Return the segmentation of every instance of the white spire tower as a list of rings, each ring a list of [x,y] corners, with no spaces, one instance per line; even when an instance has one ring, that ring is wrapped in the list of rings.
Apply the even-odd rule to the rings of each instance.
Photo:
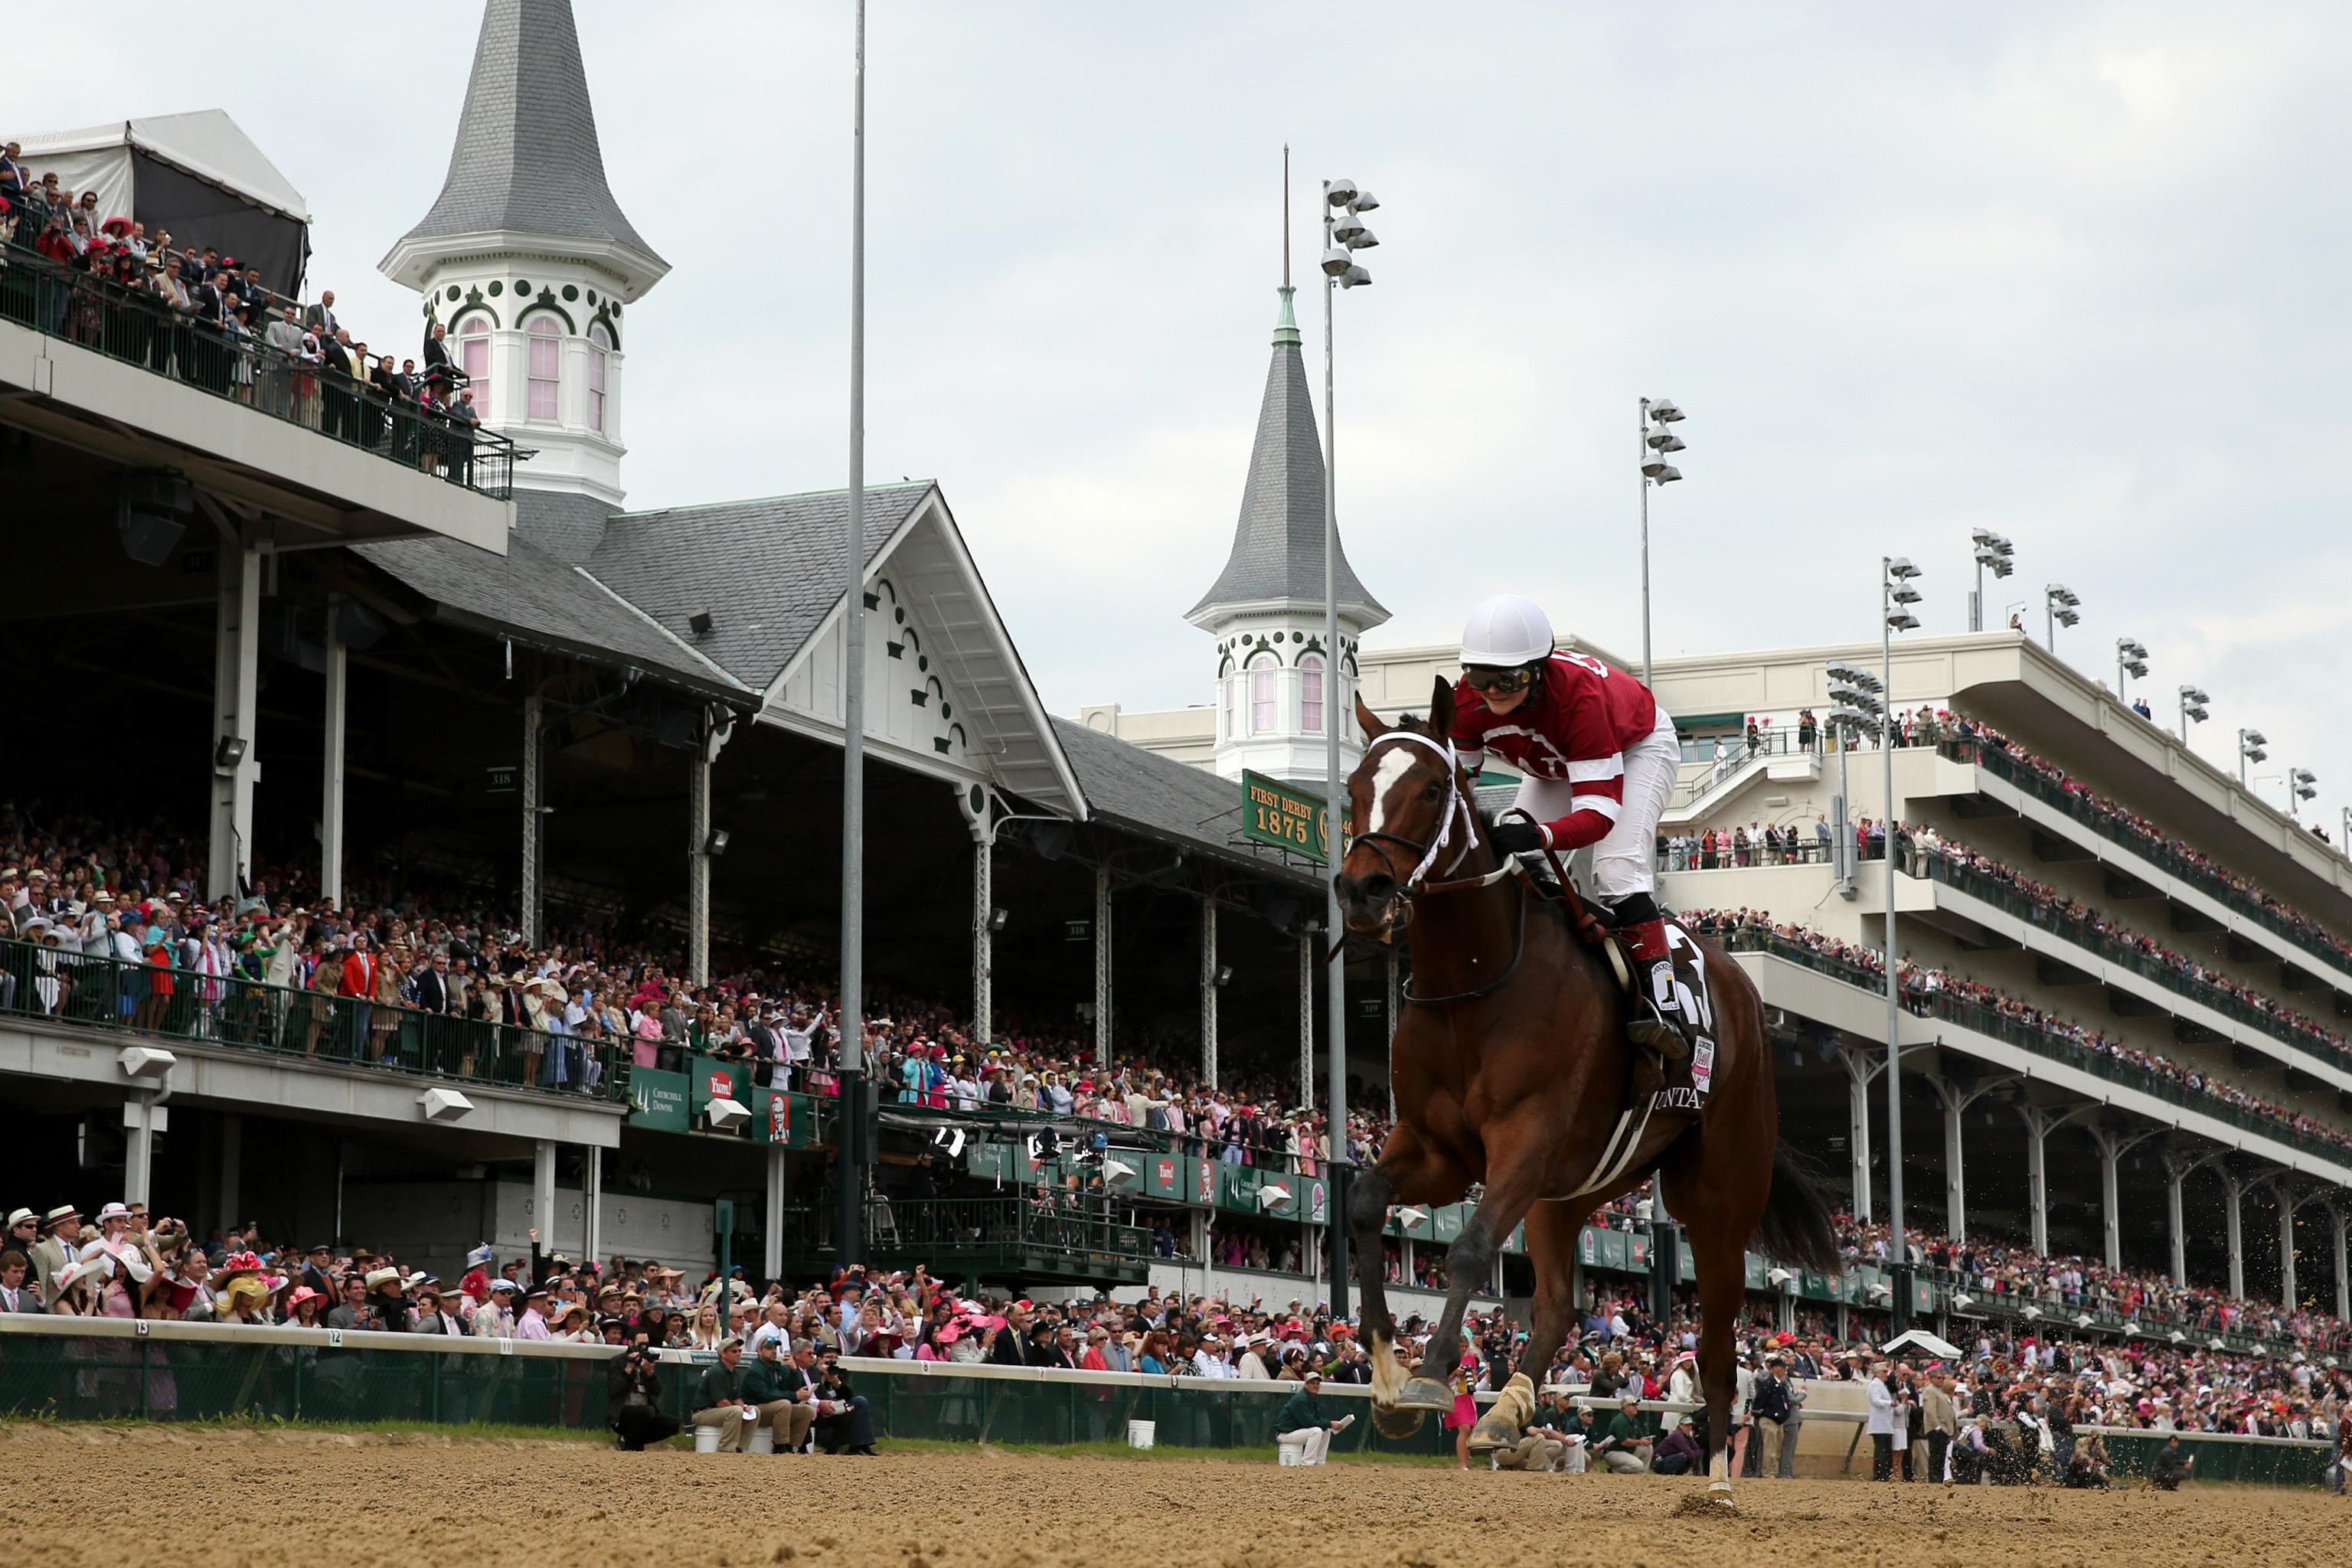
[[[1236,779],[1244,769],[1287,780],[1312,780],[1319,789],[1326,772],[1326,723],[1341,723],[1343,768],[1352,768],[1361,748],[1349,715],[1356,692],[1356,647],[1361,633],[1385,622],[1390,615],[1363,587],[1342,552],[1335,568],[1339,637],[1335,681],[1332,653],[1324,647],[1324,466],[1286,267],[1271,361],[1232,552],[1220,576],[1185,618],[1217,639],[1216,766],[1221,776]]]
[[[467,372],[484,424],[537,455],[516,469],[517,487],[578,496],[614,509],[621,504],[624,312],[669,270],[624,216],[607,185],[570,0],[488,0],[446,185],[428,213],[378,264],[386,276],[424,293],[425,333],[446,325],[451,356]]]

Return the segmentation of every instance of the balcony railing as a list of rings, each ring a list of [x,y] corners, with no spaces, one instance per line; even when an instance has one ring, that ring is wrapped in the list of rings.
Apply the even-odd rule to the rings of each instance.
[[[1977,764],[2172,876],[2193,886],[2223,905],[2352,978],[2352,956],[2322,937],[2315,928],[2292,920],[2230,879],[2093,802],[2069,791],[1992,745],[1970,737],[1948,738],[1940,749],[1951,760]]]
[[[1940,1017],[1985,1036],[2178,1106],[2221,1121],[2248,1132],[2290,1145],[2337,1165],[2352,1165],[2352,1147],[2304,1130],[2278,1117],[2227,1100],[2124,1058],[2083,1046],[2057,1033],[1942,990],[1928,991],[1916,982],[1905,984],[1902,997],[1906,1009],[1918,1016]],[[1884,995],[1885,982],[1881,972],[1812,950],[1761,926],[1736,927],[1724,940],[1728,950],[1763,952],[1792,962],[1839,981]]]
[[[26,249],[0,250],[0,317],[232,402],[493,499],[509,499],[515,458],[514,444],[506,437],[426,410],[412,400],[388,397],[366,382],[297,360],[266,343],[259,322],[248,330],[217,326],[173,309],[162,298],[53,262]]]
[[[1923,876],[1990,903],[2018,919],[2067,941],[2239,1023],[2244,1024],[2336,1068],[2352,1068],[2352,1054],[2325,1034],[2301,1027],[2290,1019],[2252,1005],[2221,986],[2196,979],[2089,924],[2027,898],[1993,878],[1934,854],[1907,854],[1900,864],[1909,876]]]
[[[1063,1274],[1074,1278],[1142,1277],[1151,1253],[1150,1230],[1116,1220],[1112,1202],[1097,1195],[1058,1193],[1049,1188],[1016,1197],[870,1200],[866,1215],[867,1237],[877,1260],[921,1261],[940,1274],[955,1271]],[[786,1250],[806,1265],[833,1250],[833,1204],[787,1208],[784,1233],[801,1244]]]
[[[625,1100],[631,1053],[626,1047],[339,995],[131,962],[12,940],[0,940],[0,1016],[266,1054],[291,1065],[326,1064],[359,1067],[473,1085],[550,1092],[616,1102]]]

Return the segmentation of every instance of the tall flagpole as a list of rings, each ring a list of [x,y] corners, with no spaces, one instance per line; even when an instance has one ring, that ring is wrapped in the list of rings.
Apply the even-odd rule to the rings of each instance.
[[[837,1021],[841,1031],[838,1098],[839,1200],[837,1261],[845,1264],[865,1260],[864,1198],[866,1131],[862,995],[863,919],[865,660],[864,548],[864,329],[866,0],[857,0],[854,81],[853,177],[853,248],[851,281],[849,447],[844,640],[844,760],[840,993]]]

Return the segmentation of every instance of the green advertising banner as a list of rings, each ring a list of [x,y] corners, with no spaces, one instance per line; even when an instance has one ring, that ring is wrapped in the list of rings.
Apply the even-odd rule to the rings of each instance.
[[[689,1130],[691,1123],[688,1075],[639,1067],[631,1068],[628,1083],[629,1125],[680,1133]]]
[[[1328,859],[1328,814],[1324,796],[1245,770],[1241,777],[1244,790],[1243,831],[1245,838],[1300,854],[1318,862]]]
[[[1451,1205],[1435,1211],[1433,1216],[1433,1240],[1449,1243],[1460,1236],[1465,1220],[1466,1211],[1461,1205]]]
[[[1187,1190],[1185,1184],[1187,1161],[1185,1157],[1172,1154],[1145,1152],[1141,1157],[1144,1190],[1148,1196],[1181,1201]]]
[[[792,1148],[811,1147],[816,1114],[816,1103],[809,1096],[794,1093],[782,1093],[756,1086],[751,1090],[752,1122],[755,1141]]]
[[[735,1100],[750,1109],[751,1071],[749,1063],[703,1062],[686,1075],[690,1080],[692,1110],[698,1115],[711,1099],[722,1097]]]

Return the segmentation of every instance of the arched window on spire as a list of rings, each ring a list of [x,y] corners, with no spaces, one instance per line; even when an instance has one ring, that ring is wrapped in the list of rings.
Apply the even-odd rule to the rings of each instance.
[[[605,407],[607,359],[611,345],[610,331],[603,321],[592,325],[589,336],[588,377],[588,420],[590,428],[600,434],[605,431]]]
[[[492,321],[487,313],[477,310],[463,318],[455,328],[457,362],[475,396],[475,407],[487,418],[491,405],[490,374]]]
[[[1255,735],[1274,733],[1279,730],[1279,660],[1269,651],[1253,658],[1248,668],[1249,733]]]
[[[559,400],[562,327],[553,314],[543,312],[533,317],[526,325],[528,350],[528,382],[527,416],[530,419],[552,422],[559,418]]]
[[[1301,728],[1305,733],[1318,734],[1323,732],[1325,700],[1325,665],[1321,655],[1309,653],[1298,659],[1301,686]]]
[[[1236,692],[1241,678],[1238,674],[1228,674],[1221,679],[1222,695],[1222,720],[1220,742],[1230,741],[1236,738],[1235,721]]]

